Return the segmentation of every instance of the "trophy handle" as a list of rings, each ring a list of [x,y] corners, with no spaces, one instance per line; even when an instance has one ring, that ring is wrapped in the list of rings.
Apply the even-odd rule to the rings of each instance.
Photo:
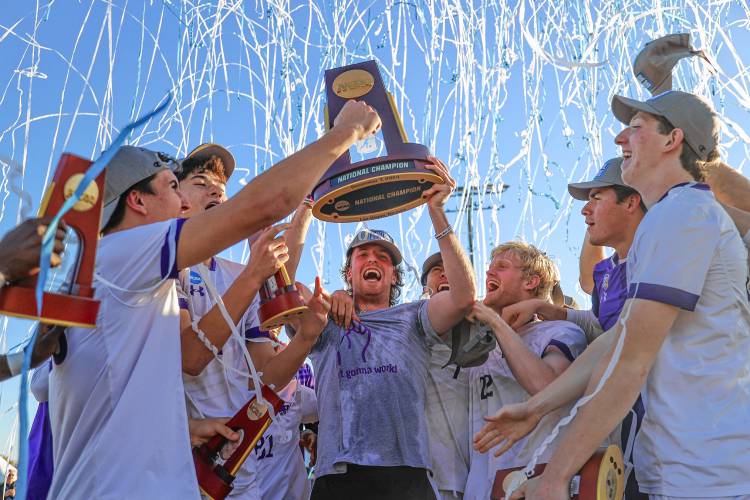
[[[42,300],[41,315],[37,314],[35,290],[38,277],[31,277],[18,284],[5,287],[0,291],[0,312],[7,315],[42,321],[51,324],[92,328],[96,326],[99,302],[93,299],[94,290],[92,285],[102,208],[105,172],[103,172],[89,184],[80,200],[62,218],[66,225],[76,232],[80,244],[71,289],[67,294],[44,292]],[[64,153],[59,162],[52,181],[46,191],[38,215],[45,216],[56,214],[68,198],[72,196],[92,162],[72,154]]]

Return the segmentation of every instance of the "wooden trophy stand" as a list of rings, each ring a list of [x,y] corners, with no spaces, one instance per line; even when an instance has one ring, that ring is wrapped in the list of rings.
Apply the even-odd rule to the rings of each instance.
[[[258,314],[261,325],[261,330],[270,330],[288,323],[291,319],[304,313],[307,309],[298,291],[288,275],[283,265],[276,273],[265,281],[260,290],[260,305]]]
[[[611,445],[603,452],[597,452],[589,459],[577,475],[572,479],[570,490],[572,499],[583,500],[622,500],[624,492],[624,471],[625,467],[621,449],[616,445]],[[514,491],[527,480],[522,467],[497,471],[493,485],[491,496],[492,500],[499,500],[506,497],[506,491]],[[535,468],[533,477],[539,475],[543,472],[546,465],[542,464]]]
[[[16,285],[11,285],[0,289],[0,314],[36,320],[49,324],[90,328],[95,328],[99,306],[99,302],[93,299],[92,283],[102,208],[105,172],[103,172],[89,184],[80,200],[62,218],[66,225],[76,232],[80,242],[80,248],[77,256],[75,277],[69,294],[44,292],[42,302],[41,315],[38,314],[35,292],[38,277],[31,277]],[[39,212],[39,216],[51,216],[57,213],[66,200],[74,193],[92,162],[88,160],[65,152],[59,162],[52,182],[45,193]]]
[[[386,90],[376,61],[372,60],[325,71],[327,103],[325,110],[325,124],[327,129],[333,128],[334,119],[348,100],[355,99],[365,102],[377,111],[381,119],[386,155],[353,163],[348,151],[334,162],[313,191],[313,215],[320,220],[343,223],[369,220],[388,216],[405,211],[424,203],[422,193],[434,184],[444,182],[440,176],[424,167],[428,162],[429,149],[425,146],[409,142],[392,95]]]
[[[236,446],[221,435],[216,435],[207,443],[193,449],[193,456],[199,486],[202,494],[212,500],[223,500],[231,492],[236,474],[260,438],[271,423],[268,407],[261,405],[254,396],[250,401],[243,406],[234,417],[229,420],[226,425],[241,435],[240,440]],[[263,398],[273,406],[275,414],[281,410],[283,402],[269,387],[263,385],[262,390]],[[234,448],[231,452],[227,452],[230,448]]]

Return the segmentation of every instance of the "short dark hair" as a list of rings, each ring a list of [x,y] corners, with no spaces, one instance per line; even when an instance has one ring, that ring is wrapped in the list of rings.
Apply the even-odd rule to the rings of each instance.
[[[227,180],[227,177],[223,161],[217,155],[212,155],[209,159],[202,161],[196,158],[188,158],[183,161],[181,170],[176,174],[178,179],[180,182],[187,178],[191,174],[196,173],[196,174],[209,172],[214,174],[219,178],[222,183],[226,184]]]
[[[639,200],[639,206],[644,214],[647,212],[647,208],[639,192],[634,189],[627,186],[614,185],[610,187],[614,190],[617,199],[617,203],[622,203],[631,196],[638,196]]]
[[[701,159],[688,143],[683,140],[683,146],[680,158],[681,165],[696,181],[701,182],[706,180],[707,164],[715,162],[719,160],[719,155],[717,149],[712,150],[705,161]],[[662,135],[666,135],[670,133],[676,128],[667,118],[657,115],[652,115],[658,120],[658,130]]]
[[[394,264],[394,273],[396,278],[396,282],[390,286],[389,306],[393,306],[397,304],[402,292],[402,288],[404,285],[404,270],[402,266]],[[342,278],[346,286],[346,290],[351,293],[351,284],[347,279],[347,274],[351,267],[351,257],[353,252],[347,252],[346,261],[340,272]],[[393,264],[393,258],[391,255],[391,261]]]
[[[117,205],[109,220],[101,232],[106,234],[121,223],[124,218],[127,197],[132,191],[136,191],[147,194],[156,194],[150,182],[155,178],[157,174],[153,174],[130,187],[118,198]]]

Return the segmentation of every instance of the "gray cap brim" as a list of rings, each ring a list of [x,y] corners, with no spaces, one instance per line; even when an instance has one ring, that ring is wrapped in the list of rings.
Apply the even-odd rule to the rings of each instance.
[[[365,245],[372,244],[379,245],[384,248],[390,253],[393,260],[394,265],[399,265],[403,259],[402,255],[400,251],[396,245],[386,240],[382,239],[376,239],[372,240],[368,240],[352,244],[347,251],[348,256],[354,248]]]
[[[188,159],[194,159],[200,162],[204,162],[208,160],[213,156],[216,156],[221,159],[224,167],[224,173],[227,179],[230,178],[235,168],[235,160],[232,154],[227,149],[220,145],[213,143],[206,143],[200,145],[194,149],[182,160],[183,162]]]
[[[574,183],[568,184],[568,191],[573,198],[582,201],[588,201],[589,197],[589,190],[596,188],[602,188],[615,186],[615,184],[606,182],[596,181],[587,181],[589,182]]]
[[[629,125],[633,117],[639,112],[645,112],[657,116],[663,116],[663,114],[655,108],[646,102],[644,102],[618,95],[612,97],[611,105],[612,111],[615,117],[621,122],[626,125]]]
[[[427,275],[433,267],[437,265],[442,263],[442,256],[440,252],[437,252],[428,257],[425,261],[422,266],[422,272],[420,280],[421,284],[424,286],[426,285],[426,281]]]

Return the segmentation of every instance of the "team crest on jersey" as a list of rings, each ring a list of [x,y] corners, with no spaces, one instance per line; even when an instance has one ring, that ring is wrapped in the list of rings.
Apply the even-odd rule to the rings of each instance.
[[[190,283],[196,285],[202,284],[202,279],[200,275],[197,271],[192,271],[191,269],[190,274]]]

